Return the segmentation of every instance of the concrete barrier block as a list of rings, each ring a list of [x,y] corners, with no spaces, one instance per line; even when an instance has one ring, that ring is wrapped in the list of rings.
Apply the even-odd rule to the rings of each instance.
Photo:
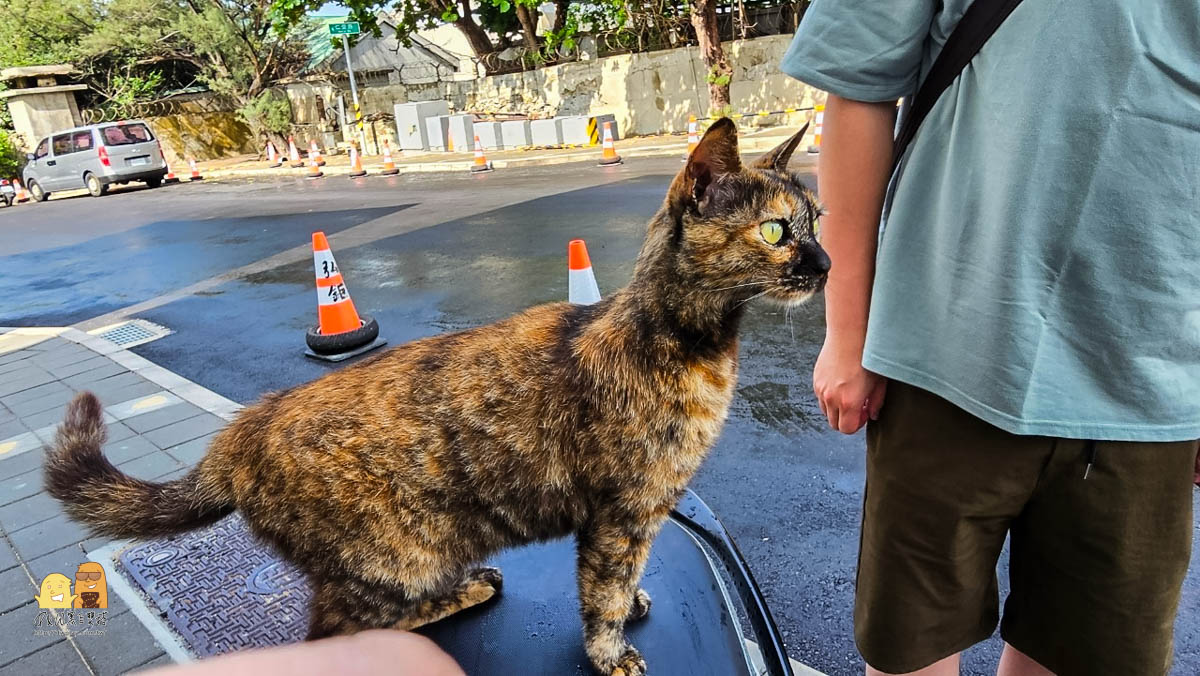
[[[563,144],[563,138],[561,129],[558,118],[552,119],[531,120],[530,127],[533,146],[558,146]]]
[[[426,133],[428,140],[428,149],[435,151],[446,151],[449,137],[450,124],[448,115],[441,115],[434,117],[426,118]]]
[[[589,117],[581,115],[559,117],[559,120],[562,138],[562,142],[569,145],[590,145],[590,137],[588,129]]]
[[[514,121],[507,121],[501,122],[502,136],[504,146],[509,149],[525,147],[532,145],[530,121],[526,120],[518,120]]]
[[[453,150],[456,152],[465,152],[473,150],[474,127],[474,116],[466,114],[450,115],[448,119],[449,131],[449,137],[453,142]]]
[[[424,101],[399,104],[395,104],[393,109],[396,126],[398,147],[402,150],[429,150],[429,141],[426,123],[426,118],[449,114],[447,101]]]
[[[473,124],[474,135],[478,136],[483,147],[487,150],[501,150],[505,147],[503,141],[501,127],[501,123],[497,122],[477,122]]]

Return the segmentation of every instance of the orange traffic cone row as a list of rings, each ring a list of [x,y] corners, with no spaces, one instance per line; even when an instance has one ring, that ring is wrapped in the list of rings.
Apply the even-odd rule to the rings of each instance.
[[[358,314],[330,249],[326,236],[323,232],[315,232],[312,236],[318,307],[318,326],[309,328],[306,335],[306,356],[329,361],[341,361],[385,344],[385,340],[378,338],[378,324],[369,316]]]
[[[276,150],[272,142],[268,141],[266,149],[269,163],[269,168],[279,168],[282,164],[282,159],[277,155]]]
[[[168,164],[167,166],[167,173],[164,178],[163,181],[164,184],[170,184],[179,183],[180,179],[176,176]]]
[[[682,161],[686,162],[687,159],[698,145],[699,141],[699,136],[697,128],[697,121],[695,115],[690,115],[688,126],[687,151]]]
[[[820,150],[825,106],[824,104],[817,104],[814,108],[815,116],[814,143],[808,147],[807,152],[810,154],[819,154]]]
[[[320,166],[316,161],[312,153],[310,151],[308,164],[309,168],[307,178],[312,179],[320,178],[324,175],[320,168]]]
[[[382,175],[395,175],[399,173],[398,169],[395,165],[390,150],[390,146],[386,138],[383,142],[384,146],[383,157],[384,162],[382,171],[381,172]]]
[[[193,181],[203,180],[203,177],[200,173],[194,158],[189,158],[188,162],[190,167],[190,180]]]
[[[493,167],[491,163],[487,161],[478,135],[474,135],[474,163],[470,170],[473,173],[480,173],[493,171]]]
[[[349,177],[354,178],[365,176],[368,174],[363,167],[360,156],[358,153],[356,145],[351,145],[350,152],[350,158],[351,164]]]
[[[290,166],[293,168],[300,168],[304,166],[304,163],[300,156],[294,141],[294,137],[290,136],[288,138],[289,152]]]
[[[611,122],[605,121],[603,131],[603,141],[602,156],[599,162],[599,166],[608,166],[622,163],[622,159],[616,152],[611,130]]]
[[[315,140],[310,140],[310,159],[314,157],[318,166],[325,166],[326,162],[323,158],[321,153]]]
[[[568,249],[568,302],[573,304],[588,305],[600,302],[601,296],[594,275],[584,240],[576,239],[569,242]]]
[[[19,179],[14,179],[16,187],[16,194],[15,203],[23,203],[29,201],[30,197]]]

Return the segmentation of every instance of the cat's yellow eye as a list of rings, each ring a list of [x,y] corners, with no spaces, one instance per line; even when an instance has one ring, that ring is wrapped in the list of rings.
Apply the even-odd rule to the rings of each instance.
[[[760,233],[762,237],[768,244],[775,245],[779,243],[783,237],[784,231],[783,223],[774,220],[763,222],[760,226]]]

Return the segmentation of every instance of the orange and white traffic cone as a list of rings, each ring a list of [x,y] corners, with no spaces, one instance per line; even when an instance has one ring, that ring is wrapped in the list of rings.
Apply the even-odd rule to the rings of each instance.
[[[189,158],[188,162],[190,167],[190,181],[196,181],[203,180],[203,177],[200,173],[194,158]]]
[[[470,170],[471,173],[481,173],[493,171],[493,167],[491,163],[487,161],[478,135],[474,135],[474,163]]]
[[[13,179],[16,186],[16,192],[15,203],[24,203],[29,201],[30,197],[19,179]]]
[[[269,168],[279,168],[282,164],[282,159],[277,155],[276,150],[272,142],[268,141],[267,146],[267,152],[269,164]]]
[[[571,304],[589,305],[599,302],[601,298],[589,258],[584,240],[576,239],[569,242],[568,249],[568,299]]]
[[[309,168],[307,178],[312,179],[320,178],[324,175],[320,168],[320,165],[316,162],[312,153],[310,151],[308,164]]]
[[[164,178],[163,181],[164,184],[170,184],[179,183],[180,179],[176,176],[168,164],[167,166],[167,173]]]
[[[690,115],[688,127],[687,151],[682,161],[686,162],[694,150],[698,146],[699,140],[699,136],[697,126],[697,121],[694,115]]]
[[[825,108],[825,104],[818,104],[814,106],[815,119],[814,136],[814,143],[808,147],[807,152],[810,154],[818,154],[820,150],[822,134],[823,121]]]
[[[349,177],[354,178],[365,176],[368,174],[363,167],[360,156],[358,153],[356,145],[351,145],[350,152],[350,158],[351,164]]]
[[[305,164],[300,156],[294,141],[294,137],[290,136],[288,138],[289,150],[290,166],[293,168],[302,168]]]
[[[623,163],[622,159],[616,152],[611,130],[611,122],[605,121],[603,129],[603,141],[602,156],[599,162],[599,166],[609,166]]]
[[[395,165],[390,150],[390,146],[386,138],[383,141],[384,146],[383,155],[383,168],[380,173],[383,175],[395,175],[399,173],[398,169]]]
[[[307,356],[330,361],[339,361],[362,353],[387,343],[378,337],[378,326],[374,319],[358,314],[336,263],[325,234],[321,232],[314,232],[312,238],[318,307],[318,326],[310,328],[306,333]]]
[[[325,166],[326,162],[323,158],[321,153],[315,140],[310,140],[310,159],[314,158],[318,166]]]

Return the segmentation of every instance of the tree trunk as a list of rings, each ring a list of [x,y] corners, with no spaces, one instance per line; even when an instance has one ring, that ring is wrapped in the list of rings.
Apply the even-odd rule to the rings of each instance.
[[[732,72],[721,45],[716,10],[716,0],[692,0],[692,24],[697,36],[698,45],[707,69],[707,80],[709,84],[710,114],[722,114],[729,106],[729,82]]]
[[[555,32],[561,31],[565,25],[571,0],[554,0],[555,12],[555,17],[552,29]]]
[[[536,32],[536,19],[532,17],[529,8],[517,3],[514,1],[516,15],[521,25],[526,49],[530,52],[535,52],[539,49],[539,44]]]

